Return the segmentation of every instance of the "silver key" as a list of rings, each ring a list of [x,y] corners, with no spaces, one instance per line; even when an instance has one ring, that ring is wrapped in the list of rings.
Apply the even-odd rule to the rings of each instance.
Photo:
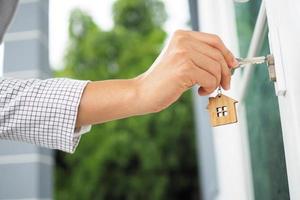
[[[240,64],[232,69],[231,70],[231,74],[233,75],[235,70],[239,68],[245,67],[246,66],[250,64],[251,65],[258,64],[262,64],[266,62],[267,62],[267,57],[265,56],[260,56],[262,57],[245,58],[236,58],[236,59],[238,62]]]

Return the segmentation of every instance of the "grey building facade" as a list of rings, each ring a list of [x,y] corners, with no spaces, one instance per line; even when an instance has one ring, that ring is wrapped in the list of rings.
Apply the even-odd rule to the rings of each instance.
[[[49,4],[48,0],[21,0],[15,17],[4,38],[4,58],[3,73],[4,77],[25,78],[47,78],[51,77],[51,71],[49,67],[48,38],[48,10]],[[27,144],[9,141],[0,140],[0,199],[52,199],[53,177],[53,151]]]

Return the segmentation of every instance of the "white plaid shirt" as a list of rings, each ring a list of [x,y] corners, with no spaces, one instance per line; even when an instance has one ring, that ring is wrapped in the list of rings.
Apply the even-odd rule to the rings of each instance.
[[[43,80],[35,79],[24,80],[16,79],[0,79],[0,139],[14,140],[19,141],[26,142],[53,149],[57,149],[71,153],[73,153],[78,144],[81,134],[89,131],[92,126],[83,127],[79,130],[75,130],[75,126],[78,109],[82,93],[88,81],[84,81],[61,78]]]

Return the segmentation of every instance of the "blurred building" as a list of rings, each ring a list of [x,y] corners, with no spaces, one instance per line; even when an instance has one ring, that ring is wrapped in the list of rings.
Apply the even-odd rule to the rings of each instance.
[[[5,46],[4,57],[3,74],[5,77],[28,78],[47,78],[51,76],[49,65],[48,52],[48,0],[21,0],[15,17],[4,39]],[[9,141],[0,140],[0,199],[52,199],[52,178],[53,180],[52,170],[53,164],[52,151],[47,149],[41,148],[28,144]]]

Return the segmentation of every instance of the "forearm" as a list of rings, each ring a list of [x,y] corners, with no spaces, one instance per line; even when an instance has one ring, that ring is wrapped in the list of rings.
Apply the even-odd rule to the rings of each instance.
[[[135,79],[130,79],[126,80],[115,80],[97,81],[88,83],[82,95],[77,117],[76,127],[92,124],[97,124],[118,119],[124,118],[140,114],[139,111],[137,101],[138,96],[137,87],[137,83]]]
[[[229,68],[237,65],[237,62],[232,54],[225,46],[221,39],[217,36],[205,33],[185,31],[177,31],[172,38],[169,45],[161,55],[146,72],[134,79],[124,80],[113,80],[93,82],[88,84],[81,99],[76,126],[79,127],[83,125],[95,124],[122,118],[149,113],[158,112],[166,108],[176,101],[183,93],[194,85],[201,86],[198,91],[200,95],[208,95],[221,85],[225,89],[229,89],[230,85],[231,74]]]

